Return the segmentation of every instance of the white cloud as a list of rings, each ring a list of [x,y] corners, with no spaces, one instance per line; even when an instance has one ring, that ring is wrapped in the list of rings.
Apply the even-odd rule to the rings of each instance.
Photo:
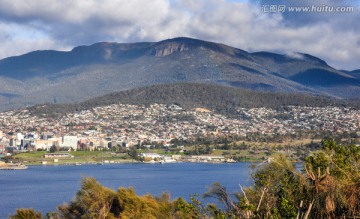
[[[286,56],[292,58],[302,60],[304,59],[304,55],[300,53],[290,52],[292,53],[287,53]]]
[[[0,29],[2,30],[0,33],[0,38],[2,42],[0,46],[0,57],[4,57],[20,55],[34,50],[49,49],[67,50],[70,49],[60,45],[57,45],[55,41],[42,32],[35,29],[30,26],[16,24],[14,23],[4,23],[0,22]]]
[[[105,0],[65,0],[61,1],[53,0],[1,0],[0,5],[0,40],[5,43],[0,44],[0,58],[40,49],[67,49],[79,45],[89,44],[101,41],[133,42],[140,41],[156,41],[179,36],[186,36],[224,43],[249,51],[257,51],[264,50],[285,53],[297,52],[308,53],[320,57],[336,67],[345,69],[360,68],[358,61],[360,57],[358,36],[360,31],[357,22],[360,17],[359,12],[338,15],[331,13],[331,19],[327,19],[330,15],[302,14],[306,21],[305,23],[286,14],[267,14],[260,11],[261,5],[248,3],[244,1],[208,0]],[[307,0],[301,0],[307,4],[311,2]]]

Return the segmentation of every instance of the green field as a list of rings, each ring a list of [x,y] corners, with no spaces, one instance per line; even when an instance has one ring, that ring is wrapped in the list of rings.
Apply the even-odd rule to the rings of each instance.
[[[74,164],[79,163],[77,164],[90,163],[101,163],[106,161],[113,162],[135,162],[127,155],[121,154],[117,154],[105,151],[106,152],[98,151],[82,151],[60,152],[56,153],[69,154],[74,156],[72,157],[50,158],[44,158],[44,154],[52,154],[42,151],[37,151],[35,152],[30,152],[20,153],[13,156],[14,160],[18,160],[28,165],[42,165],[44,161],[47,165],[62,164]]]

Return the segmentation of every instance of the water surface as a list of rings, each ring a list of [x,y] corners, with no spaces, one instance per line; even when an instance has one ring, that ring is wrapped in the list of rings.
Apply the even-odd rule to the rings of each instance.
[[[0,218],[6,218],[9,214],[13,214],[17,208],[24,207],[26,208],[31,207],[38,211],[39,209],[44,215],[50,211],[54,211],[57,206],[65,202],[69,202],[74,196],[76,192],[80,187],[81,177],[92,176],[105,186],[115,189],[119,187],[133,187],[138,195],[149,193],[157,196],[164,192],[170,193],[172,199],[178,197],[182,197],[188,200],[191,194],[202,194],[207,191],[207,188],[215,182],[219,182],[226,187],[229,192],[234,192],[239,191],[239,184],[246,186],[250,186],[250,163],[220,164],[192,163],[175,163],[173,164],[131,164],[64,166],[30,166],[27,170],[7,171],[0,171]]]

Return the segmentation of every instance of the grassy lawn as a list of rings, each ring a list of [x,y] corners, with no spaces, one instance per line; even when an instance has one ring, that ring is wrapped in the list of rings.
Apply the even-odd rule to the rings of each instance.
[[[103,154],[110,153],[110,152],[94,151],[72,151],[70,152],[66,152],[64,153],[68,153],[76,157],[92,156],[101,156]]]
[[[303,139],[301,140],[293,140],[285,141],[281,143],[273,142],[259,142],[243,141],[239,141],[235,143],[240,144],[244,142],[244,143],[248,145],[255,146],[263,147],[268,146],[273,147],[281,145],[282,146],[297,146],[303,144],[303,145],[311,143],[312,141],[318,143],[319,141],[320,143],[322,139]]]
[[[64,164],[87,163],[96,163],[101,162],[105,160],[119,162],[124,162],[124,160],[132,160],[126,155],[118,156],[110,152],[106,151],[105,152],[99,151],[73,151],[69,152],[65,151],[57,152],[56,153],[66,154],[70,154],[74,156],[74,157],[50,158],[45,158],[44,155],[49,153],[44,151],[38,151],[34,152],[28,152],[20,153],[14,156],[15,159],[20,159],[25,163],[29,165],[41,165],[44,160],[50,165],[55,164]],[[57,159],[57,162],[54,160]]]
[[[46,152],[44,151],[38,151],[36,152],[32,152],[20,153],[14,156],[15,158],[24,159],[36,159],[40,158],[44,156]]]

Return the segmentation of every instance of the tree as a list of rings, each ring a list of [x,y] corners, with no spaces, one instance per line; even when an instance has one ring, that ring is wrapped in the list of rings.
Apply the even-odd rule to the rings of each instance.
[[[132,158],[136,160],[140,159],[139,158],[139,154],[136,148],[132,148],[128,151],[128,155]]]
[[[51,153],[55,153],[55,152],[59,151],[60,148],[54,145],[52,146],[51,146],[49,150]]]
[[[78,191],[73,201],[70,202],[70,204],[65,204],[58,207],[60,214],[60,218],[107,218],[109,215],[112,219],[118,211],[112,206],[117,204],[115,191],[106,188],[99,184],[95,179],[91,178],[83,178],[82,185],[80,191]]]
[[[41,212],[35,212],[35,210],[33,209],[29,209],[19,208],[21,209],[17,209],[15,214],[10,216],[9,215],[9,219],[41,219],[42,217],[42,216]]]
[[[58,218],[92,218],[96,219],[107,218],[147,218],[151,219],[164,218],[190,218],[185,214],[193,215],[197,215],[194,207],[181,199],[177,199],[171,204],[169,195],[165,193],[159,197],[155,198],[150,195],[137,196],[133,188],[120,188],[116,191],[104,187],[93,178],[84,178],[82,181],[82,185],[80,190],[76,195],[73,201],[69,204],[65,204],[58,207],[60,213]]]
[[[306,158],[305,170],[310,182],[310,190],[313,194],[314,208],[313,216],[326,216],[334,218],[345,216],[358,217],[360,214],[360,173],[360,148],[354,144],[346,145],[342,145],[331,138],[327,138],[322,141],[322,150]]]
[[[252,217],[259,218],[295,218],[299,219],[320,218],[345,218],[347,217],[356,218],[360,217],[360,147],[352,144],[348,145],[342,145],[332,139],[325,139],[322,143],[322,148],[306,158],[304,164],[302,172],[298,172],[290,161],[285,156],[281,155],[274,157],[263,163],[256,166],[252,175],[254,183],[251,187],[244,189],[241,186],[242,193],[235,194],[237,201],[234,201],[231,197],[221,185],[215,184],[206,195],[212,197],[216,197],[223,203],[225,207],[223,211],[228,218],[248,218]]]
[[[226,190],[226,188],[221,186],[220,183],[215,183],[210,187],[208,192],[204,194],[204,197],[207,198],[212,197],[217,198],[220,202],[224,204],[225,209],[224,213],[221,209],[216,208],[218,207],[214,205],[208,205],[208,209],[209,209],[213,216],[228,215],[233,215],[237,217],[241,217],[239,206],[233,201],[231,197]]]

